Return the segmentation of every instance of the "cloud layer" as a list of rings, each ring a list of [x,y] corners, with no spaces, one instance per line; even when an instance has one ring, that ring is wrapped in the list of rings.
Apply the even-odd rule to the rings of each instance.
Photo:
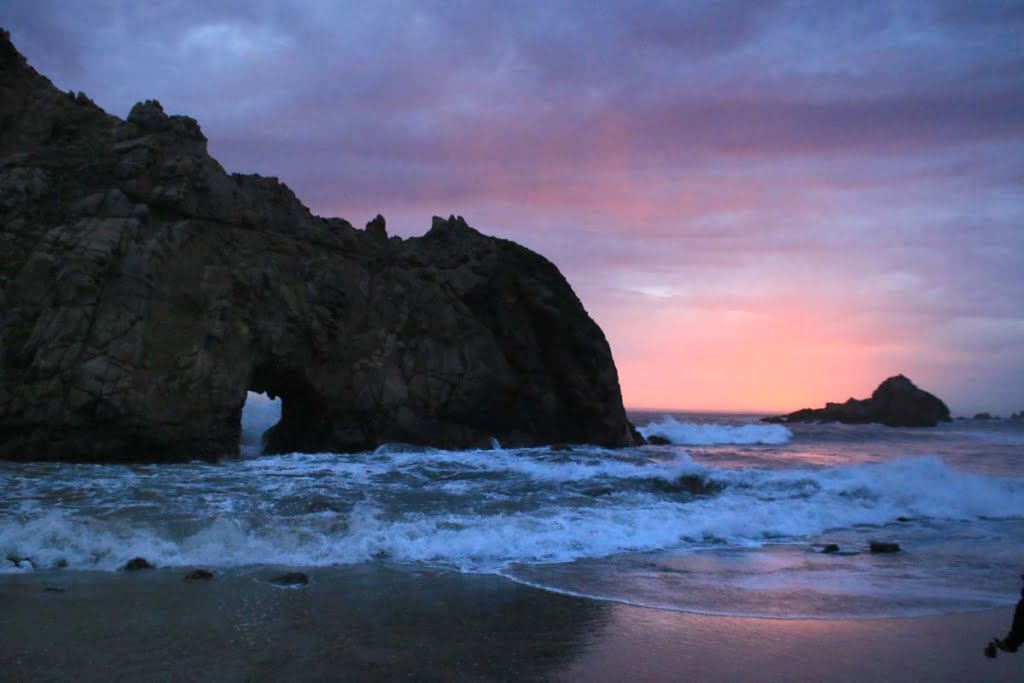
[[[515,239],[553,258],[613,343],[627,405],[653,407],[783,410],[866,394],[887,375],[902,372],[948,400],[955,411],[1024,410],[1024,6],[1013,2],[804,3],[795,2],[591,3],[380,2],[363,8],[330,3],[228,1],[129,3],[8,0],[0,9],[0,20],[35,67],[65,89],[81,90],[122,117],[138,99],[151,98],[200,120],[214,154],[230,170],[279,175],[318,213],[344,216],[356,224],[381,211],[398,234],[421,234],[434,214],[461,213],[480,229]]]

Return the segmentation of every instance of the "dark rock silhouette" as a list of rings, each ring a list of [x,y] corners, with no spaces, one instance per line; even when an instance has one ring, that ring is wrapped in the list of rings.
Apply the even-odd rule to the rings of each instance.
[[[137,571],[155,569],[154,565],[152,564],[144,558],[141,557],[137,557],[130,560],[122,567],[122,571],[130,572]]]
[[[991,640],[984,650],[985,656],[992,658],[996,658],[998,649],[1015,654],[1024,642],[1024,585],[1021,589],[1021,597],[1016,606],[1009,632],[1004,637]],[[1024,581],[1024,574],[1020,578]]]
[[[878,423],[895,427],[915,427],[934,426],[941,422],[951,421],[949,409],[941,399],[916,387],[912,381],[901,374],[887,379],[875,390],[870,398],[862,400],[850,399],[844,403],[827,403],[823,409],[803,409],[783,416],[763,418],[765,422],[787,423],[802,422],[826,422],[833,421],[850,424]]]
[[[981,421],[985,421],[994,419],[990,413],[986,412],[981,412],[974,415],[972,419]]]
[[[201,568],[194,570],[183,577],[183,581],[201,581],[212,580],[214,576],[213,572]]]
[[[249,389],[282,398],[282,420],[264,436],[267,452],[356,451],[394,442],[454,448],[533,445],[560,442],[624,446],[634,444],[608,343],[556,267],[544,258],[510,241],[484,236],[459,217],[435,218],[427,235],[411,239],[389,238],[381,215],[360,231],[344,220],[315,217],[275,178],[228,174],[207,154],[205,138],[193,118],[166,115],[158,101],[139,102],[124,121],[104,113],[85,96],[62,93],[29,66],[3,32],[0,36],[0,458],[163,461],[238,454],[241,409]]]
[[[899,544],[895,542],[873,541],[869,541],[869,549],[871,553],[893,553],[900,552],[901,549]]]

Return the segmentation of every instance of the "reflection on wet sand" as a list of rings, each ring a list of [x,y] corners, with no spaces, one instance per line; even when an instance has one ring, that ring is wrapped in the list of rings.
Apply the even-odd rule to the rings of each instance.
[[[219,574],[211,581],[184,582],[185,569],[161,569],[132,574],[39,571],[0,577],[0,680],[203,680],[220,681],[497,680],[635,681],[948,680],[1020,681],[1016,658],[985,659],[978,635],[1004,630],[1012,608],[925,618],[839,621],[758,619],[699,615],[636,607],[553,594],[488,575],[403,571],[379,564],[309,570],[310,584],[300,588],[278,588],[266,582],[282,568],[254,568]]]
[[[1006,621],[1005,609],[919,618],[862,620],[780,620],[699,615],[615,604],[605,616],[604,624],[583,653],[554,676],[558,679],[595,683],[605,681],[851,681],[882,680],[894,682],[985,680],[1019,682],[1021,669],[1004,661],[984,659],[979,636]]]
[[[229,680],[543,680],[570,663],[603,625],[608,604],[560,596],[521,586],[494,576],[400,572],[378,565],[310,571],[311,584],[301,589],[280,589],[265,582],[274,569],[251,569],[199,583],[182,582],[182,570],[158,570],[140,575],[34,573],[0,578],[0,670],[14,679],[105,680],[127,677],[143,680],[186,679]]]

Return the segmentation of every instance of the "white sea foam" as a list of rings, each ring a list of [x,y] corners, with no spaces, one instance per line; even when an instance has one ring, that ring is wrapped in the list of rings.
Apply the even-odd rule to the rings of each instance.
[[[280,420],[281,410],[281,399],[270,399],[267,395],[248,392],[241,419],[241,438],[240,449],[243,456],[250,457],[260,455],[263,449],[262,442],[262,435]]]
[[[676,453],[669,459],[656,459],[592,448],[564,454],[543,448],[529,449],[446,451],[434,449],[415,450],[389,444],[367,454],[348,455],[326,454],[293,454],[265,457],[245,462],[245,467],[275,477],[307,477],[314,474],[332,478],[340,484],[347,478],[352,485],[364,486],[376,479],[401,475],[408,477],[407,483],[420,487],[451,476],[489,475],[506,475],[519,476],[540,483],[578,483],[598,479],[675,479],[682,475],[707,469],[694,463],[687,453]],[[499,487],[498,481],[486,480],[488,486]]]
[[[971,474],[951,469],[937,457],[915,457],[876,464],[810,469],[721,469],[698,464],[684,454],[667,461],[586,452],[563,454],[536,449],[524,451],[362,453],[354,456],[285,456],[244,461],[234,468],[203,466],[142,470],[115,469],[133,484],[121,488],[122,508],[116,511],[105,496],[97,505],[80,501],[47,511],[30,505],[0,515],[0,557],[31,557],[38,567],[54,566],[63,559],[73,568],[114,570],[135,555],[163,565],[232,566],[254,564],[320,565],[357,562],[382,556],[401,561],[425,561],[476,571],[495,570],[512,563],[564,562],[625,552],[702,547],[710,543],[749,548],[768,542],[801,542],[829,530],[893,523],[898,518],[962,521],[1024,517],[1024,479]],[[650,482],[670,482],[684,475],[723,486],[719,493],[701,496]],[[19,496],[44,498],[67,486],[61,482],[36,493],[22,481]]]
[[[659,436],[676,445],[744,445],[767,444],[775,445],[788,443],[793,435],[789,429],[781,425],[757,424],[729,425],[706,423],[681,422],[670,416],[665,416],[661,420],[652,422],[638,429],[644,437]]]

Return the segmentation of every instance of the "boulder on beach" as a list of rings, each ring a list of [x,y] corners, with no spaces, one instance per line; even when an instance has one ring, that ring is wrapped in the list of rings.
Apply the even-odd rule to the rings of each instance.
[[[884,553],[893,553],[900,552],[901,549],[899,543],[895,542],[877,541],[870,541],[869,546],[870,552],[875,554]]]
[[[85,96],[61,92],[28,65],[4,31],[0,34],[0,458],[17,460],[178,461],[238,454],[241,410],[250,390],[282,399],[281,420],[265,434],[265,452],[354,452],[396,442],[448,448],[488,448],[496,439],[506,447],[569,443],[627,447],[637,441],[624,411],[616,368],[604,335],[553,263],[516,243],[481,234],[459,216],[434,217],[425,236],[406,239],[388,235],[385,219],[378,214],[361,231],[344,219],[316,217],[276,178],[227,173],[207,152],[207,141],[195,119],[168,115],[156,100],[137,103],[124,121],[103,111]]]
[[[859,400],[851,398],[844,403],[827,403],[824,408],[815,409],[807,408],[786,415],[763,418],[765,422],[787,423],[804,422],[837,422],[849,424],[877,423],[894,427],[928,427],[951,420],[949,409],[942,400],[930,393],[920,389],[909,379],[901,374],[887,379],[878,386],[870,398]]]
[[[144,558],[140,557],[137,557],[130,560],[123,565],[122,570],[127,572],[131,572],[145,570],[153,569],[156,567]]]

